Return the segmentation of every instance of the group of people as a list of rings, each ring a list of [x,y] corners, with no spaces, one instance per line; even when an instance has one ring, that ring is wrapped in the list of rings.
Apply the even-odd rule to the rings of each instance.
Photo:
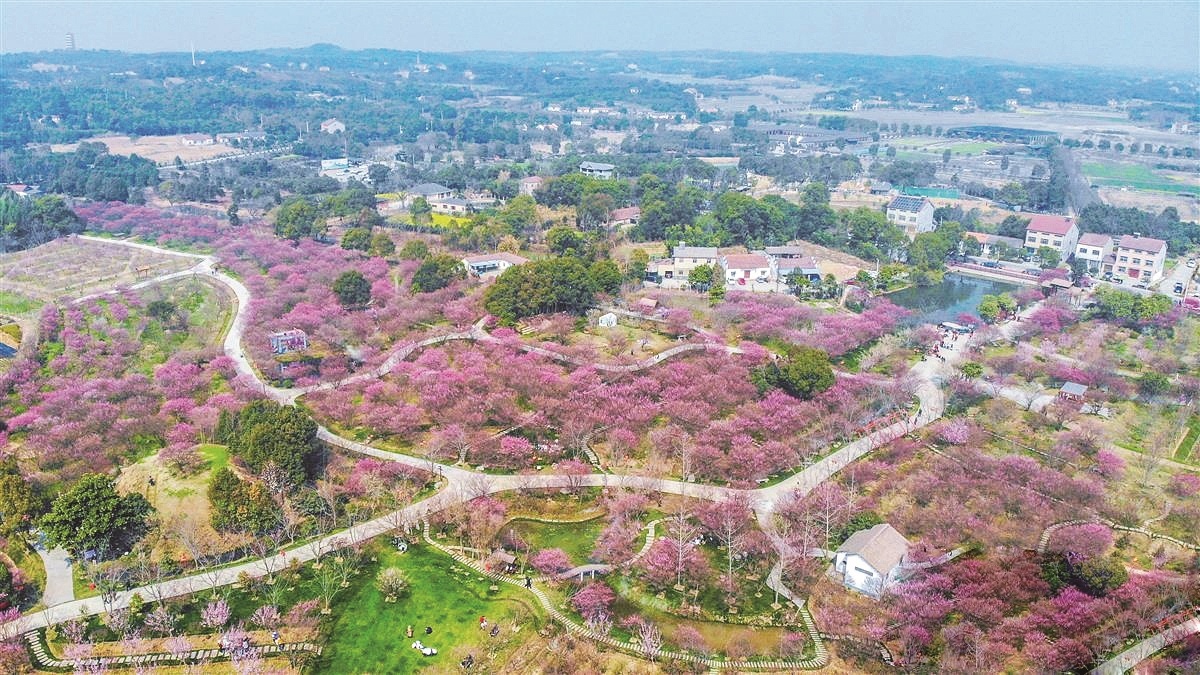
[[[251,650],[253,646],[248,636],[243,637],[240,644],[234,644],[227,637],[222,636],[218,643],[218,650],[221,655],[227,655],[235,658],[239,658],[248,654]],[[278,645],[278,632],[273,632],[273,638]]]

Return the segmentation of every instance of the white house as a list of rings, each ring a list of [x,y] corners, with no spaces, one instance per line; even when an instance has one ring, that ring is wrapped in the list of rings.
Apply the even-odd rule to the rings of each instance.
[[[1114,275],[1142,281],[1147,284],[1155,283],[1163,276],[1167,251],[1166,241],[1148,237],[1143,237],[1136,233],[1122,236],[1116,246]]]
[[[212,136],[207,134],[187,134],[182,136],[181,143],[186,146],[202,146],[213,145],[215,142]]]
[[[519,183],[519,195],[533,196],[536,191],[541,187],[544,181],[540,176],[529,176],[531,177],[522,178]]]
[[[604,314],[599,317],[597,322],[599,327],[604,328],[612,328],[617,326],[617,316],[613,313],[609,312]]]
[[[1086,262],[1089,271],[1095,272],[1100,270],[1106,258],[1112,256],[1114,248],[1113,238],[1108,235],[1095,233],[1083,233],[1079,239],[1075,251],[1075,258]]]
[[[616,173],[616,168],[614,164],[585,161],[580,163],[579,168],[580,173],[592,177],[603,179],[610,179],[615,177]]]
[[[1041,247],[1046,246],[1058,252],[1062,260],[1067,260],[1075,253],[1080,234],[1079,229],[1073,218],[1064,216],[1044,214],[1034,214],[1026,229],[1025,248],[1031,252],[1036,253]]]
[[[835,552],[834,571],[841,576],[845,586],[876,598],[891,584],[898,580],[902,564],[906,559],[909,543],[896,529],[886,523],[853,533]]]
[[[346,128],[344,123],[335,118],[329,118],[321,123],[320,127],[320,131],[324,133],[332,134],[345,132]]]
[[[751,286],[756,283],[766,283],[772,280],[772,266],[769,257],[762,253],[750,253],[748,254],[728,254],[720,257],[720,264],[724,271],[726,286],[735,289],[739,286]]]
[[[927,199],[923,197],[907,196],[897,196],[889,204],[887,208],[887,220],[903,229],[910,240],[918,234],[933,231],[934,227],[933,215],[935,210],[933,204]]]
[[[468,256],[462,260],[469,276],[484,278],[497,276],[505,270],[513,266],[527,263],[527,259],[515,254],[504,252],[493,253]]]

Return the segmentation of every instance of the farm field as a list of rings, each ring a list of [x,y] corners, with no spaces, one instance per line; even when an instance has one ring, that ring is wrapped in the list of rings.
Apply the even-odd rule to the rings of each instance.
[[[0,314],[11,315],[19,315],[31,313],[40,307],[43,303],[16,293],[0,290]]]
[[[198,161],[238,153],[239,151],[226,145],[216,143],[204,146],[183,145],[183,135],[153,136],[141,136],[136,138],[119,136],[103,136],[87,139],[87,142],[103,143],[113,155],[130,155],[135,154],[160,164],[169,164],[177,157],[186,162]],[[51,146],[53,152],[73,152],[79,144],[56,144]]]
[[[1181,182],[1162,175],[1141,164],[1118,164],[1090,162],[1082,164],[1083,173],[1096,185],[1115,187],[1127,187],[1139,190],[1174,193],[1185,192],[1200,195],[1200,185]]]
[[[71,237],[56,240],[28,250],[0,256],[0,284],[7,288],[5,295],[0,297],[0,303],[15,303],[16,307],[29,309],[33,299],[52,300],[64,297],[78,297],[189,268],[196,264],[195,258],[160,253],[143,249],[134,249],[114,243]]]

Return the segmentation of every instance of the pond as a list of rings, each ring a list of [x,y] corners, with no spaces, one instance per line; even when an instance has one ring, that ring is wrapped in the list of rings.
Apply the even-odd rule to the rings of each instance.
[[[897,305],[909,309],[914,313],[901,322],[905,325],[917,325],[925,323],[937,324],[946,321],[953,321],[961,313],[975,314],[980,300],[985,294],[1015,293],[1020,288],[1014,284],[947,273],[942,282],[933,286],[911,287],[884,296]]]

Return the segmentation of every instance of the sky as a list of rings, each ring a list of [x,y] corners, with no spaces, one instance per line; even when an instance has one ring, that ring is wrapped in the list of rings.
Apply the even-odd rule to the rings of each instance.
[[[330,43],[349,49],[382,48],[429,51],[674,50],[698,49],[988,57],[1026,63],[1065,64],[1142,68],[1200,73],[1200,1],[1196,0],[985,0],[932,0],[923,2],[874,0],[764,1],[745,0],[605,1],[364,2],[359,0],[174,2],[169,0],[124,1],[0,0],[0,54],[63,48],[66,33],[73,32],[78,49],[112,49],[136,52],[203,50],[242,50]]]

